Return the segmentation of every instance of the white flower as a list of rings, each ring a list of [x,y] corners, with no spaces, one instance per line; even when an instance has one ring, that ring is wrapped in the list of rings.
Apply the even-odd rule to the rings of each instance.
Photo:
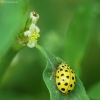
[[[34,25],[36,24],[31,24],[29,28],[30,29],[25,32],[24,33],[25,36],[28,37],[28,41],[27,46],[31,48],[33,48],[37,42],[38,37],[40,37],[39,33],[40,31],[40,29],[36,26]]]
[[[30,13],[30,18],[31,18],[33,23],[37,23],[35,22],[39,19],[39,15],[33,11],[33,12]]]
[[[28,29],[28,31],[24,32],[24,35],[29,37],[30,35],[31,37],[31,33]]]
[[[35,24],[31,24],[29,28],[30,31],[32,32],[36,31],[38,34],[40,31],[40,30]]]
[[[36,44],[36,42],[32,42],[30,39],[29,42],[27,44],[28,47],[33,48]]]

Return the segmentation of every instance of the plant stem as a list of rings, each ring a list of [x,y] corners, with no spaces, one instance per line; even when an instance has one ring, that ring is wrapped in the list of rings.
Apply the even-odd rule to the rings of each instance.
[[[10,64],[13,59],[17,53],[19,51],[14,51],[12,47],[11,47],[5,52],[7,53],[3,53],[5,54],[1,57],[0,66],[0,84],[2,80],[2,78],[3,76]]]
[[[8,68],[9,68],[9,66],[11,63],[13,59],[19,51],[20,50],[24,47],[17,42],[14,44],[12,45],[14,46],[10,46],[6,52],[1,56],[0,63],[0,85],[3,77],[3,76]]]

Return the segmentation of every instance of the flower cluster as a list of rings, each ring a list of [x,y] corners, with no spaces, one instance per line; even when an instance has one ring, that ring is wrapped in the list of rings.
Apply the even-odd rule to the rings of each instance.
[[[24,31],[24,36],[21,37],[21,41],[19,41],[21,45],[22,43],[23,46],[26,45],[31,48],[32,48],[37,44],[37,40],[39,36],[40,38],[40,33],[39,35],[40,30],[36,25],[37,20],[39,19],[39,15],[37,13],[33,12],[31,12],[30,15],[30,17],[27,22],[25,28],[26,31]]]
[[[28,30],[24,32],[24,36],[28,37],[28,41],[27,46],[31,48],[32,48],[36,45],[38,37],[40,37],[39,33],[40,31],[40,30],[36,25],[37,20],[39,19],[39,15],[37,13],[33,12],[31,12],[30,15],[30,19],[32,20],[30,26],[29,25],[29,30]]]
[[[28,40],[29,40],[27,44],[27,46],[31,48],[34,47],[37,42],[38,37],[40,37],[39,33],[40,31],[38,27],[36,26],[34,26],[36,25],[32,23],[29,28],[29,30],[25,31],[24,34],[27,38],[28,36]]]

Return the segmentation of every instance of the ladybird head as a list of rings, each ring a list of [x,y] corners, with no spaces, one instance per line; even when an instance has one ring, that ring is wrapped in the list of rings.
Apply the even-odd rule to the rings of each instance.
[[[64,62],[63,62],[59,64],[58,68],[68,68],[69,65]]]

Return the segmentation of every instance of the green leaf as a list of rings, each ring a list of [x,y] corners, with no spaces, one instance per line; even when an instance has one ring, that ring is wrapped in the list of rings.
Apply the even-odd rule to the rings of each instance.
[[[93,85],[93,86],[89,88],[88,92],[87,92],[90,98],[94,100],[100,100],[100,82],[97,83]]]
[[[82,83],[78,77],[76,74],[76,80],[77,78],[76,83],[74,90],[67,95],[61,93],[57,88],[55,83],[55,79],[54,75],[55,77],[56,68],[63,60],[57,57],[56,57],[52,54],[47,51],[38,45],[35,46],[41,51],[41,52],[45,57],[47,61],[47,65],[43,73],[43,78],[45,82],[48,89],[49,89],[50,95],[51,100],[89,100],[88,96],[87,96],[86,92]]]
[[[28,4],[29,0],[17,0],[13,1],[9,0],[2,0],[0,3],[0,52],[2,55],[2,52],[8,48],[12,42],[12,40],[17,39],[14,37],[18,37],[17,36],[20,31],[20,29],[22,29],[25,23],[26,19],[26,14],[25,16],[28,6]]]
[[[7,1],[1,1],[0,4],[1,2],[0,11],[0,24],[1,22],[0,28],[1,32],[0,33],[0,55],[1,53],[0,58],[0,82],[1,84],[2,77],[9,66],[9,65],[17,53],[19,49],[22,49],[19,47],[23,47],[22,46],[18,44],[20,43],[16,43],[18,42],[17,40],[17,36],[21,29],[23,29],[23,27],[25,23],[26,19],[25,14],[27,10],[28,6],[28,4],[29,0],[21,0],[23,1],[18,0],[14,1],[9,1],[9,0]],[[13,41],[14,39],[14,43]],[[16,38],[16,41],[15,40]]]
[[[69,27],[66,37],[64,49],[63,48],[64,52],[62,52],[63,58],[67,61],[71,60],[71,62],[69,62],[72,67],[73,65],[73,69],[74,67],[76,72],[77,71],[78,76],[80,74],[80,70],[81,62],[83,58],[85,53],[91,37],[92,35],[91,31],[93,23],[94,13],[93,3],[91,1],[91,3],[87,1],[87,2],[84,3],[79,6],[75,14],[74,15]],[[65,56],[66,55],[68,56]]]

